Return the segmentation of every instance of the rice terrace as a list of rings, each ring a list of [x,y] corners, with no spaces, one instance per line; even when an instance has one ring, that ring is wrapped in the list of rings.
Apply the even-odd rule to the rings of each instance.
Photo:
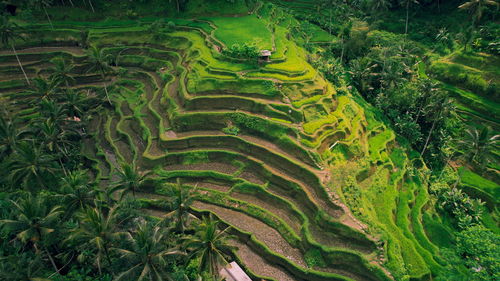
[[[500,177],[500,43],[499,2],[495,0],[410,1],[378,0],[353,1],[323,0],[0,0],[0,280],[64,281],[159,280],[299,281],[356,280],[500,280],[500,227],[499,223]]]

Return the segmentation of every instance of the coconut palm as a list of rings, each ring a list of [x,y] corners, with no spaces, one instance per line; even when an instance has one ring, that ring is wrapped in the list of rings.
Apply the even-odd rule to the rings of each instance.
[[[135,165],[123,164],[121,168],[116,171],[116,175],[118,178],[112,192],[120,190],[122,191],[122,197],[126,194],[131,192],[135,198],[135,193],[145,182],[150,174],[149,172],[143,172],[139,171]]]
[[[371,0],[369,5],[370,5],[371,10],[374,12],[383,12],[388,10],[391,6],[391,1],[387,0]]]
[[[498,4],[499,5],[496,1],[492,0],[471,0],[471,1],[461,4],[458,8],[462,10],[466,10],[470,13],[472,21],[472,25],[475,26],[479,23],[484,13],[488,8],[488,6],[494,6],[498,8]]]
[[[48,179],[53,177],[58,172],[57,165],[53,156],[45,153],[43,151],[40,147],[35,146],[34,142],[24,141],[17,146],[15,151],[10,158],[6,160],[6,165],[9,172],[7,178],[12,185],[18,184],[25,188],[28,188],[35,184],[40,188],[47,187]]]
[[[52,4],[52,0],[32,0],[32,1],[31,5],[35,5],[33,6],[43,9],[44,12],[50,25],[52,30],[54,30],[53,24],[47,11],[47,8],[51,6]]]
[[[403,75],[403,68],[402,64],[397,62],[392,61],[388,63],[387,63],[384,68],[380,74],[381,80],[380,80],[384,88],[392,89],[404,82],[406,80]]]
[[[55,123],[60,125],[62,127],[64,123],[67,123],[68,115],[66,110],[63,105],[59,104],[55,100],[48,98],[43,98],[38,104],[38,110],[40,117],[38,118],[40,122],[41,121],[49,120]]]
[[[0,36],[1,42],[3,46],[10,46],[16,58],[20,68],[22,71],[28,85],[30,85],[30,81],[23,67],[15,48],[14,41],[17,39],[23,39],[19,32],[18,25],[9,21],[9,17],[3,15],[2,20],[0,27]]]
[[[25,140],[25,135],[26,131],[19,128],[19,124],[18,120],[16,116],[12,117],[7,116],[7,111],[3,112],[0,112],[0,159],[4,159],[13,152],[14,152],[18,144],[23,140]]]
[[[356,59],[352,60],[349,64],[349,69],[350,69],[349,73],[351,76],[353,81],[361,93],[365,93],[365,91],[369,90],[373,90],[373,87],[371,87],[371,83],[374,78],[378,75],[374,70],[377,65],[372,62],[367,58],[362,58],[360,59]]]
[[[71,73],[74,68],[74,66],[70,63],[68,63],[65,59],[58,57],[53,59],[52,58],[51,62],[54,66],[50,69],[52,70],[52,74],[50,75],[50,79],[56,81],[60,84],[62,84],[66,86],[66,88],[69,88],[69,86],[75,83],[75,79],[72,77]]]
[[[59,195],[64,203],[66,214],[69,216],[78,210],[82,210],[88,207],[92,207],[95,205],[94,199],[97,197],[98,191],[95,186],[91,183],[86,170],[74,170],[76,171],[71,171],[61,180],[60,195]]]
[[[71,233],[66,241],[76,243],[82,247],[86,247],[97,250],[96,263],[99,273],[102,274],[102,260],[105,259],[111,268],[112,263],[110,255],[110,249],[114,242],[122,233],[118,231],[116,211],[116,207],[109,209],[106,213],[99,207],[88,207],[79,213],[80,226],[74,230]]]
[[[225,253],[228,253],[234,249],[234,247],[229,245],[229,239],[231,238],[227,233],[230,227],[220,230],[218,228],[219,221],[214,219],[211,214],[203,218],[194,236],[185,239],[185,246],[188,251],[190,251],[190,257],[200,257],[199,272],[205,271],[209,272],[211,276],[215,276],[218,274],[218,270],[221,265],[227,264],[227,261],[225,257]]]
[[[173,220],[175,224],[175,230],[182,233],[187,228],[189,219],[195,217],[190,213],[190,209],[196,197],[196,189],[185,186],[181,184],[180,179],[177,179],[177,185],[171,185],[169,191],[168,189],[168,194],[171,199],[169,203],[171,211],[165,215],[165,219]]]
[[[125,246],[114,250],[121,254],[121,258],[128,261],[128,267],[116,277],[115,281],[126,280],[136,280],[141,281],[146,280],[155,281],[172,280],[171,276],[164,270],[167,266],[168,258],[173,258],[185,254],[176,247],[172,247],[172,241],[169,241],[170,232],[156,225],[154,227],[151,223],[141,222],[136,231],[125,233]]]
[[[0,257],[0,274],[3,278],[3,280],[17,280],[40,281],[50,281],[50,279],[42,278],[40,277],[44,275],[44,267],[42,259],[39,255],[34,255],[29,252],[25,252],[18,254],[12,254],[4,257]]]
[[[493,156],[491,150],[497,146],[500,140],[500,135],[493,135],[489,127],[484,127],[480,130],[473,128],[466,130],[467,136],[459,142],[466,152],[468,160],[479,164],[483,166],[489,162]]]
[[[410,4],[416,4],[420,3],[416,0],[401,0],[400,3],[401,7],[402,6],[404,5],[406,10],[405,30],[405,34],[407,34],[408,31],[409,15]]]
[[[54,226],[55,226],[60,216],[63,212],[60,206],[49,208],[50,203],[41,197],[34,197],[28,194],[26,198],[22,199],[17,202],[11,201],[14,208],[15,219],[0,220],[0,225],[23,243],[30,243],[38,254],[43,248],[56,272],[58,272],[58,269],[50,252],[44,242],[55,230]]]
[[[98,72],[101,76],[106,95],[109,103],[111,106],[111,103],[108,92],[107,87],[104,80],[107,74],[112,69],[109,63],[110,59],[110,55],[105,53],[103,49],[99,49],[97,46],[92,46],[89,50],[88,54],[90,62],[89,72]]]
[[[55,79],[50,79],[52,78],[46,79],[41,77],[37,77],[33,79],[33,83],[30,88],[26,90],[26,93],[32,96],[43,98],[45,98],[55,94],[59,92],[59,89],[60,81]]]
[[[429,141],[437,123],[443,120],[449,116],[455,109],[453,101],[446,95],[442,93],[435,94],[434,100],[429,102],[426,108],[427,115],[430,120],[432,120],[432,124],[427,137],[423,148],[420,155],[424,154],[428,146]]]
[[[81,118],[85,116],[85,114],[91,106],[91,100],[84,93],[80,91],[76,91],[69,89],[65,94],[61,96],[59,100],[63,105],[65,111],[69,117],[76,117]]]
[[[44,148],[50,153],[55,154],[61,154],[66,158],[69,154],[70,150],[75,144],[73,140],[78,137],[78,133],[70,126],[62,127],[51,119],[46,119],[45,121],[33,124],[34,129],[37,136],[41,139],[41,143]]]

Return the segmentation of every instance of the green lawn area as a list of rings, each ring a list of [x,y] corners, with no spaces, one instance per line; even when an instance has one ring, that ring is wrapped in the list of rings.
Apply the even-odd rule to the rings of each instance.
[[[493,198],[500,198],[500,186],[492,181],[486,179],[464,167],[460,167],[458,170],[462,183],[469,186],[475,187],[493,196]]]
[[[272,35],[267,26],[267,21],[258,18],[254,15],[247,15],[249,16],[237,17],[217,17],[207,18],[217,26],[215,33],[216,37],[229,47],[233,45],[233,44],[256,43],[260,49],[272,49]]]

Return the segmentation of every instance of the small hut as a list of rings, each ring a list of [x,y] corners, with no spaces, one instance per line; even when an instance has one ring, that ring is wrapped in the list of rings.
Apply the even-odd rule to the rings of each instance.
[[[226,267],[222,268],[219,273],[220,277],[224,278],[225,281],[252,281],[250,277],[245,273],[237,263],[233,261],[233,262],[229,263]]]
[[[260,59],[264,60],[269,62],[270,61],[271,51],[267,50],[261,50],[260,53]]]

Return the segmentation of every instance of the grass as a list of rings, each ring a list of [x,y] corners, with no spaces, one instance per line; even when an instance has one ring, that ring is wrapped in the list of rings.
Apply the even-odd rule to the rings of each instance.
[[[272,49],[273,44],[272,41],[272,35],[267,26],[268,22],[263,19],[259,19],[255,14],[242,17],[212,17],[207,19],[211,21],[218,27],[215,31],[215,37],[222,41],[225,45],[229,47],[235,44],[240,44],[238,45],[255,43],[260,49]]]
[[[496,183],[484,178],[468,169],[464,167],[459,167],[458,171],[462,184],[469,186],[475,187],[489,194],[497,200],[500,198],[500,185],[496,184]]]

